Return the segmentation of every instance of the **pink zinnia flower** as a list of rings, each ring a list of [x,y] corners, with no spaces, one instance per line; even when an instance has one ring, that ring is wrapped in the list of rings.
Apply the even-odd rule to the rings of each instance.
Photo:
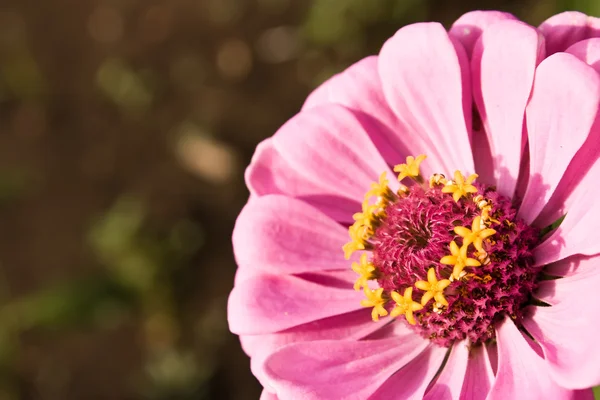
[[[460,18],[447,33],[437,22],[405,26],[385,43],[379,55],[363,59],[323,84],[309,98],[304,107],[271,138],[260,144],[245,177],[252,196],[238,218],[232,239],[239,268],[229,302],[229,324],[251,358],[252,371],[264,386],[263,399],[573,399],[592,399],[590,387],[600,383],[600,307],[595,303],[600,289],[600,208],[595,197],[600,191],[600,123],[596,120],[600,91],[600,20],[577,13],[564,13],[551,18],[536,29],[502,12],[472,12]]]

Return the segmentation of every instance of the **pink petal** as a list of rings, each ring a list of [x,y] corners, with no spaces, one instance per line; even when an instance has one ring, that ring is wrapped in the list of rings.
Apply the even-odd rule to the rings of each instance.
[[[547,226],[565,214],[567,210],[571,208],[572,204],[574,190],[580,183],[582,179],[588,172],[590,168],[600,156],[600,118],[596,114],[596,119],[586,140],[574,157],[567,169],[555,192],[543,210],[537,218],[535,222],[536,226]],[[579,42],[569,48],[567,51],[594,68],[598,72],[600,72],[600,38],[594,38]]]
[[[399,337],[412,336],[416,334],[414,332],[409,326],[407,322],[396,319],[392,319],[393,323],[389,323],[385,326],[364,338],[370,340],[375,340],[386,339],[392,337]]]
[[[352,215],[360,209],[361,199],[350,199],[337,193],[330,187],[320,185],[319,181],[308,178],[301,173],[302,168],[294,169],[274,147],[273,140],[269,138],[258,145],[252,160],[245,173],[246,183],[253,197],[258,197],[270,194],[283,194],[301,199],[317,208],[337,221],[344,222],[352,222]]]
[[[379,69],[385,95],[392,108],[410,130],[409,134],[419,141],[420,148],[429,150],[430,159],[440,161],[442,169],[437,172],[452,173],[456,168],[466,173],[474,171],[473,159],[469,140],[471,119],[471,97],[468,61],[462,45],[453,42],[440,24],[434,23],[421,23],[403,27],[385,43],[380,53]]]
[[[306,179],[318,183],[325,193],[355,200],[361,202],[372,182],[377,181],[382,172],[386,172],[393,190],[399,187],[393,173],[375,147],[367,132],[381,129],[381,124],[364,114],[359,114],[339,105],[332,104],[313,108],[299,113],[282,126],[272,139],[275,150],[296,170]]]
[[[569,279],[565,280],[561,279],[541,281],[535,293],[535,297],[551,305],[556,305],[564,301],[565,298],[574,295],[571,291],[572,286],[565,283],[593,278],[600,273],[600,257],[573,256],[552,264],[543,270],[550,275],[562,276]]]
[[[373,399],[422,399],[429,384],[439,370],[449,349],[432,345],[416,357],[416,358],[393,375],[369,398]],[[452,367],[449,364],[445,367]]]
[[[294,399],[335,399],[350,398],[365,399],[374,392],[393,374],[411,361],[427,348],[428,344],[416,334],[408,337],[369,341],[358,341],[346,340],[305,342],[292,344],[282,348],[267,359],[265,366],[269,381],[280,397]]]
[[[468,363],[461,391],[460,400],[481,400],[486,399],[492,385],[495,379],[493,369],[486,346],[478,346],[470,349]]]
[[[447,361],[432,387],[429,389],[424,398],[426,400],[451,399],[458,399],[460,395],[464,380],[469,360],[469,353],[468,344],[465,340],[454,344],[450,350],[450,354]]]
[[[487,399],[492,400],[518,399],[526,396],[530,398],[559,400],[573,398],[573,392],[557,385],[548,372],[544,360],[532,346],[534,344],[520,332],[511,320],[507,319],[496,329],[498,343],[499,359],[498,374]]]
[[[597,205],[596,197],[598,190],[598,184],[600,177],[600,161],[596,161],[587,174],[575,189],[571,195],[572,200],[562,224],[543,242],[534,250],[535,265],[545,265],[565,258],[575,254],[592,255],[600,253],[600,244],[593,231],[600,223],[600,209]]]
[[[525,109],[532,87],[535,70],[538,60],[543,59],[543,39],[534,28],[518,21],[506,20],[497,23],[490,27],[483,33],[474,50],[471,66],[472,70],[474,97],[488,136],[496,174],[497,190],[505,196],[513,197],[520,167]]]
[[[228,306],[228,318],[230,330],[234,333],[248,335],[270,333],[279,331],[317,320],[353,311],[361,308],[360,301],[365,295],[351,289],[340,289],[312,283],[297,277],[264,274],[258,277],[244,280],[234,287],[229,297]]]
[[[460,41],[464,47],[470,59],[477,41],[483,32],[489,27],[498,22],[506,20],[517,20],[514,16],[508,13],[498,11],[479,10],[469,12],[460,17],[452,26],[449,32],[450,36]]]
[[[540,344],[543,350],[548,368],[554,380],[560,385],[573,389],[582,389],[600,384],[600,369],[597,364],[600,357],[600,348],[597,344],[600,325],[600,309],[590,295],[597,293],[600,283],[600,257],[580,259],[578,268],[572,275],[556,280],[543,282],[541,291],[549,294],[540,299],[553,305],[550,307],[531,307],[531,318],[524,321],[525,328]]]
[[[552,17],[542,23],[538,29],[542,32],[546,39],[546,47],[548,56],[557,52],[565,51],[570,46],[579,41],[590,38],[600,36],[600,19],[591,17],[579,12],[563,12]]]
[[[266,359],[278,349],[288,344],[308,341],[337,339],[338,340],[354,339],[358,340],[366,337],[379,330],[385,329],[387,321],[383,319],[376,323],[371,320],[370,310],[364,309],[353,312],[323,319],[288,329],[277,333],[264,335],[246,335],[239,337],[244,349],[251,357],[251,369],[253,374],[265,387],[270,386],[264,367]]]
[[[259,399],[260,400],[278,400],[278,398],[276,394],[269,392],[265,389],[266,390],[263,390]]]
[[[258,351],[265,351],[272,352],[276,349],[290,343],[305,341],[336,339],[361,339],[370,335],[374,332],[385,328],[387,320],[382,319],[378,322],[374,322],[371,317],[371,310],[364,308],[352,312],[314,321],[287,329],[276,333],[260,335],[242,335],[240,339],[246,351],[250,356],[254,356]]]
[[[248,279],[255,278],[263,274],[260,270],[259,270],[248,268],[238,268],[236,271],[234,281],[234,285],[237,285],[244,281]]]
[[[522,199],[526,191],[528,182],[530,177],[530,163],[529,144],[525,142],[525,145],[521,154],[521,163],[514,198],[518,199]],[[525,136],[528,137],[526,129],[524,126]]]
[[[373,130],[368,132],[377,147],[385,159],[391,164],[396,164],[404,161],[409,152],[405,144],[406,129],[400,122],[389,106],[384,96],[378,69],[378,56],[370,56],[355,63],[342,72],[334,76],[325,82],[308,97],[302,109],[307,109],[325,104],[334,103],[343,105],[350,109],[365,113],[377,119],[385,129]]]
[[[563,277],[570,276],[576,274],[580,271],[581,266],[591,264],[586,260],[594,259],[594,257],[589,257],[587,256],[575,255],[548,265],[544,268],[544,272],[550,275],[554,276]],[[545,282],[540,283],[540,287],[544,284],[551,282]],[[551,289],[554,291],[554,288]]]
[[[233,233],[233,245],[237,263],[240,269],[251,268],[267,272],[288,274],[335,269],[349,269],[350,263],[344,259],[342,246],[349,241],[347,229],[313,207],[299,200],[279,195],[269,195],[257,199],[244,207],[237,220]]]
[[[482,128],[481,132],[474,130],[472,134],[472,147],[475,171],[478,175],[477,182],[489,185],[495,185],[496,181],[492,155],[489,140],[486,133]]]
[[[598,72],[600,72],[600,38],[590,38],[592,39],[583,40],[574,44],[565,51],[574,55],[581,60],[592,67]]]
[[[529,224],[534,220],[552,195],[574,155],[584,142],[594,121],[600,96],[600,79],[594,70],[570,54],[558,53],[544,60],[537,68],[533,92],[526,113],[530,153],[530,176],[527,188],[518,215]]]
[[[594,400],[595,398],[593,389],[589,388],[591,389],[587,389],[577,390],[573,392],[573,400]]]

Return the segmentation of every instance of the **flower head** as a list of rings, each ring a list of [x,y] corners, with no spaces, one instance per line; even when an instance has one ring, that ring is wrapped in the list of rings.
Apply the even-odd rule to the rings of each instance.
[[[600,346],[596,346],[600,310],[593,301],[581,302],[581,293],[594,293],[600,284],[600,243],[593,234],[600,223],[600,208],[596,203],[600,173],[597,116],[600,100],[600,37],[600,20],[577,13],[559,14],[535,29],[507,14],[483,11],[466,14],[447,32],[440,24],[428,23],[405,26],[384,44],[379,55],[365,59],[327,81],[309,97],[302,110],[271,138],[260,144],[245,176],[252,195],[236,222],[233,241],[238,270],[228,309],[230,330],[240,336],[245,351],[252,357],[252,369],[266,389],[265,397],[325,399],[515,398],[568,399],[591,394],[580,389],[600,384]],[[392,164],[400,179],[410,178],[405,187],[390,177]]]

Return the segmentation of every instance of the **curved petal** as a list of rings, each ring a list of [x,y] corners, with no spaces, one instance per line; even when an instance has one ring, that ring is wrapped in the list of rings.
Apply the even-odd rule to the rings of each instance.
[[[360,199],[350,199],[341,195],[331,188],[323,185],[317,180],[310,179],[289,164],[285,159],[274,147],[273,141],[270,137],[258,145],[251,162],[245,173],[245,180],[253,199],[262,196],[272,194],[283,194],[301,199],[312,205],[337,221],[344,222],[352,222],[352,215],[360,209]]]
[[[331,104],[306,110],[298,114],[281,127],[272,139],[274,147],[287,163],[307,179],[317,183],[329,193],[362,202],[365,192],[369,189],[372,182],[377,181],[382,172],[387,172],[389,178],[393,178],[394,174],[375,147],[366,132],[381,129],[381,124],[366,115],[346,108],[340,105]],[[391,190],[397,190],[399,186],[395,179],[390,179]]]
[[[573,256],[551,265],[544,269],[544,272],[562,277],[563,278],[569,278],[566,280],[560,279],[544,280],[540,282],[535,294],[536,298],[552,306],[559,304],[566,298],[575,294],[571,292],[572,286],[570,283],[591,278],[594,279],[595,275],[600,273],[600,257]]]
[[[530,175],[528,185],[518,215],[527,223],[531,223],[538,215],[553,193],[573,157],[587,138],[595,118],[600,98],[600,79],[594,70],[570,54],[558,53],[544,60],[537,69],[532,96],[526,111],[527,127],[529,138],[530,160]]]
[[[471,349],[469,353],[469,358],[463,385],[462,386],[460,400],[481,400],[486,399],[492,385],[495,379],[493,368],[486,346],[479,346]]]
[[[361,308],[360,301],[364,295],[351,289],[342,289],[325,286],[310,282],[294,276],[286,276],[263,274],[262,275],[244,280],[234,287],[229,297],[228,304],[228,319],[230,330],[234,333],[247,335],[272,333],[317,320],[353,311]]]
[[[429,384],[441,367],[445,357],[449,349],[431,345],[412,361],[390,377],[369,399],[374,400],[397,399],[422,399]]]
[[[471,120],[471,97],[468,61],[462,45],[453,42],[440,24],[434,23],[421,23],[403,27],[385,43],[380,53],[379,69],[385,95],[392,108],[409,129],[415,140],[420,140],[420,148],[429,150],[431,159],[436,159],[442,164],[440,172],[451,173],[457,169],[470,174],[474,169],[469,136]]]
[[[573,44],[582,40],[594,37],[600,37],[600,20],[594,17],[590,17],[580,12],[575,12],[571,11],[561,13],[551,17],[542,23],[538,28],[546,38],[546,47],[548,55],[564,51]]]
[[[544,360],[532,346],[536,345],[524,337],[511,320],[507,319],[496,330],[497,334],[499,357],[499,362],[497,375],[488,397],[489,400],[517,399],[526,394],[535,398],[559,400],[573,398],[573,392],[557,385],[548,372]]]
[[[440,374],[433,385],[427,392],[424,398],[426,400],[453,399],[458,399],[460,395],[464,380],[469,360],[469,350],[467,341],[461,341],[452,346],[449,357]]]
[[[600,160],[597,160],[573,192],[571,204],[562,223],[547,239],[534,249],[535,265],[543,265],[558,261],[575,254],[592,255],[600,253],[600,244],[595,235],[595,229],[600,223],[600,209],[597,205],[598,185],[600,177]]]
[[[574,190],[580,183],[582,179],[588,172],[591,166],[597,161],[600,156],[600,119],[598,114],[593,124],[589,135],[569,165],[555,192],[534,223],[538,226],[547,226],[565,214],[567,210],[571,208],[572,204]],[[568,53],[572,54],[593,68],[600,74],[600,38],[593,38],[576,43],[567,50]]]
[[[600,38],[591,38],[576,43],[567,49],[566,52],[574,55],[581,60],[592,67],[600,74]]]
[[[343,105],[348,108],[368,114],[378,120],[386,128],[368,132],[376,146],[386,160],[391,164],[396,164],[404,161],[407,155],[413,154],[416,149],[407,149],[405,143],[406,129],[400,122],[388,104],[384,96],[378,69],[378,56],[370,56],[355,63],[342,72],[335,75],[325,82],[308,97],[302,109],[309,109],[323,104],[334,103]]]
[[[303,341],[323,340],[334,339],[354,339],[358,340],[366,337],[386,327],[386,320],[382,318],[379,322],[374,322],[371,317],[371,311],[365,308],[363,309],[314,321],[278,332],[274,333],[259,335],[244,335],[240,336],[240,340],[247,354],[253,356],[260,352],[272,352],[278,348],[291,343]]]
[[[259,400],[278,400],[278,398],[276,394],[269,392],[265,389],[262,392],[260,397]]]
[[[317,399],[366,398],[374,392],[394,373],[414,359],[427,348],[428,343],[417,335],[407,337],[368,341],[320,341],[296,343],[283,347],[266,360],[265,369],[270,383],[280,397],[294,399]]]
[[[349,262],[344,259],[342,247],[348,240],[348,230],[321,212],[300,200],[278,195],[269,195],[257,199],[243,208],[236,222],[232,239],[235,256],[239,268],[251,268],[267,272],[289,274],[337,269],[349,269]]]
[[[580,267],[586,265],[591,265],[586,261],[595,257],[577,255],[576,256],[572,256],[546,266],[543,271],[551,276],[564,277],[571,276],[580,272]],[[552,282],[541,281],[538,290],[538,291],[547,284]],[[552,285],[551,293],[548,295],[552,296],[554,293],[554,288]],[[541,295],[535,297],[542,299]],[[600,261],[598,265],[600,268]]]
[[[452,26],[449,32],[450,36],[460,41],[464,47],[470,59],[476,42],[484,31],[489,27],[498,22],[508,20],[514,20],[518,19],[511,14],[503,12],[490,10],[475,10],[467,13],[461,16]]]
[[[600,384],[600,370],[597,363],[600,358],[600,349],[597,345],[598,333],[600,326],[600,309],[587,294],[596,293],[600,285],[600,256],[586,259],[580,259],[577,270],[569,276],[557,280],[542,282],[546,287],[541,290],[549,294],[541,299],[553,305],[549,307],[530,307],[532,313],[531,318],[524,321],[524,326],[542,347],[548,368],[554,380],[560,385],[573,389],[582,389]]]
[[[521,159],[525,110],[530,95],[537,62],[543,58],[543,39],[534,28],[518,21],[507,20],[496,23],[485,31],[475,47],[471,63],[472,71],[474,97],[488,136],[495,173],[495,182],[499,193],[511,198],[515,191]]]
[[[278,349],[288,344],[320,340],[333,340],[362,339],[386,327],[386,321],[382,319],[376,323],[372,321],[370,310],[364,309],[316,321],[315,321],[272,334],[260,335],[246,335],[240,336],[240,340],[247,354],[251,355],[251,370],[255,377],[266,387],[270,387],[264,368],[265,360]]]

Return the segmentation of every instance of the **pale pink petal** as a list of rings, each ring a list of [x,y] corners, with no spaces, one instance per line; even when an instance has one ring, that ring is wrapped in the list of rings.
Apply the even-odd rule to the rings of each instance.
[[[460,41],[464,47],[470,59],[475,45],[475,44],[483,32],[489,27],[500,21],[511,20],[516,20],[516,18],[511,14],[503,12],[490,10],[478,10],[469,12],[460,17],[452,26],[449,32],[450,36]]]
[[[567,210],[571,208],[573,199],[574,188],[576,188],[600,155],[600,117],[597,115],[588,137],[574,157],[566,171],[555,192],[534,223],[538,226],[545,226],[549,225],[565,214]],[[579,42],[570,47],[567,51],[594,68],[598,72],[600,72],[600,38],[594,38]]]
[[[386,172],[392,189],[396,190],[399,186],[391,170],[375,147],[367,132],[380,129],[381,125],[374,119],[339,105],[331,104],[302,111],[282,126],[272,139],[274,147],[288,163],[292,167],[307,179],[317,183],[330,194],[357,200],[361,202],[372,182],[377,181],[382,172]]]
[[[266,360],[265,369],[270,383],[280,397],[292,399],[337,399],[348,398],[365,399],[373,393],[394,373],[414,359],[428,347],[427,342],[416,335],[407,337],[368,341],[339,340],[306,342],[291,344],[280,349]]]
[[[349,240],[347,229],[313,207],[299,200],[279,195],[270,195],[259,198],[245,206],[237,219],[232,238],[236,260],[240,269],[251,268],[267,272],[288,274],[335,269],[349,270],[350,263],[345,258],[341,247]]]
[[[420,141],[420,148],[428,149],[430,158],[443,163],[443,170],[437,172],[450,173],[457,169],[467,173],[475,171],[469,138],[472,108],[468,60],[461,44],[452,41],[443,27],[436,23],[421,23],[403,27],[385,43],[380,53],[379,69],[385,95],[392,108],[409,129],[409,135]]]
[[[278,398],[276,394],[269,392],[265,389],[262,392],[259,400],[278,400]]]
[[[589,256],[575,255],[548,265],[544,268],[544,272],[552,276],[564,277],[573,275],[585,270],[580,270],[580,266],[591,265],[587,260],[594,259],[599,259],[594,256],[590,257]],[[549,282],[541,282],[540,286],[544,284]]]
[[[461,390],[460,400],[485,400],[495,379],[493,368],[486,346],[478,346],[470,349],[468,363],[464,380]]]
[[[574,395],[573,391],[560,387],[549,374],[544,360],[532,346],[538,346],[522,334],[508,317],[496,330],[497,335],[499,358],[498,372],[488,397],[489,400],[495,400],[516,399],[531,395],[539,399],[551,399],[555,400],[572,399]]]
[[[565,298],[574,294],[571,291],[573,285],[565,284],[574,281],[586,280],[591,278],[595,280],[595,275],[600,274],[600,256],[589,257],[580,255],[570,257],[552,264],[543,270],[550,275],[568,278],[567,280],[559,279],[545,280],[540,282],[538,287],[535,293],[535,297],[550,305],[556,305],[564,301]]]
[[[535,265],[543,265],[558,261],[575,254],[592,255],[600,253],[600,242],[593,231],[600,223],[600,209],[597,204],[598,183],[600,179],[600,160],[595,162],[578,186],[573,191],[567,213],[561,225],[543,242],[534,250]]]
[[[248,268],[238,268],[236,271],[234,279],[234,285],[238,285],[239,284],[243,281],[248,279],[255,278],[261,275],[263,273],[259,270]]]
[[[440,374],[426,394],[424,400],[454,399],[459,399],[465,376],[469,359],[469,350],[467,341],[462,341],[454,344],[450,350],[450,355]]]
[[[586,39],[600,36],[600,20],[594,17],[590,17],[580,12],[568,11],[553,16],[541,24],[538,29],[542,32],[546,39],[547,54],[550,55],[556,52],[561,52],[577,42]]]
[[[524,326],[542,347],[549,371],[555,381],[562,386],[574,389],[582,389],[600,384],[600,369],[597,364],[600,359],[600,348],[597,344],[600,315],[600,309],[593,298],[600,287],[600,257],[580,259],[577,270],[569,276],[559,279],[543,282],[541,299],[553,306],[547,307],[530,307],[531,318],[524,321]]]
[[[526,113],[530,155],[530,175],[527,189],[519,210],[519,216],[527,223],[532,223],[553,193],[573,157],[587,138],[594,120],[600,97],[600,79],[595,71],[572,55],[564,53],[558,53],[543,61],[537,68],[533,91]]]
[[[259,144],[245,174],[246,183],[253,198],[271,194],[283,194],[301,199],[314,206],[337,221],[344,222],[352,222],[352,215],[360,209],[361,199],[350,199],[337,193],[334,188],[321,184],[320,180],[315,180],[302,174],[302,168],[294,169],[274,147],[273,140],[269,138]]]
[[[592,67],[598,72],[600,72],[600,38],[591,38],[576,43],[567,49],[566,52],[574,55],[581,60]]]
[[[429,384],[441,367],[448,350],[447,348],[431,345],[407,365],[402,368],[388,379],[369,399],[374,400],[399,399],[422,399]],[[452,365],[448,364],[445,366],[452,369]]]
[[[520,168],[525,110],[531,91],[537,61],[543,58],[543,39],[534,28],[519,21],[507,20],[497,23],[487,29],[483,34],[475,47],[471,63],[474,97],[489,139],[492,158],[487,161],[493,164],[495,172],[495,182],[498,192],[508,197],[513,197]]]
[[[405,157],[418,149],[407,149],[405,144],[406,136],[406,130],[390,108],[384,96],[378,69],[378,56],[369,56],[355,63],[342,72],[334,76],[325,82],[308,97],[302,109],[309,109],[323,104],[334,103],[343,105],[351,109],[366,113],[379,121],[384,129],[372,130],[368,132],[374,143],[388,163],[393,164],[404,162]]]
[[[294,276],[287,276],[263,274],[255,278],[246,279],[234,287],[229,297],[228,306],[228,318],[230,330],[234,333],[250,335],[276,332],[313,321],[353,311],[361,308],[360,301],[365,295],[361,292],[350,289],[340,289],[316,284]]]

